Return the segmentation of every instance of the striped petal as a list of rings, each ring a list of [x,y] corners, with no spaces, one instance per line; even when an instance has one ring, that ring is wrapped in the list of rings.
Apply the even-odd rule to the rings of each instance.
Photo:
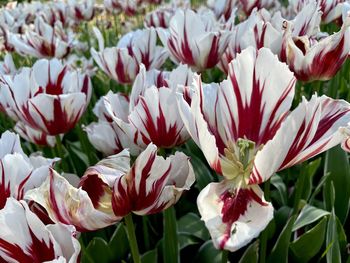
[[[139,102],[129,116],[129,120],[137,131],[138,135],[138,144],[145,147],[151,142],[162,148],[170,148],[183,143],[189,138],[188,134],[178,112],[176,101],[173,99],[175,95],[175,91],[164,87],[159,88],[152,86],[145,91],[143,96],[139,96]]]
[[[48,214],[53,221],[75,226],[78,231],[91,231],[103,228],[116,223],[121,218],[114,216],[111,204],[111,198],[113,181],[122,173],[118,170],[105,168],[102,164],[98,164],[88,169],[80,182],[80,187],[76,188],[70,184],[67,180],[52,169],[50,169],[50,175],[39,188],[27,192],[25,198],[36,202],[45,208]],[[129,159],[127,152],[123,152],[118,155],[110,157],[115,159],[115,163],[119,162],[126,163]]]
[[[0,261],[5,262],[47,262],[60,258],[65,262],[74,263],[79,262],[80,248],[79,241],[75,239],[75,231],[74,227],[61,224],[49,225],[45,226],[35,214],[31,212],[27,204],[23,201],[20,202],[14,199],[9,198],[4,208],[0,212]]]
[[[198,208],[204,222],[209,231],[215,247],[219,249],[225,249],[233,252],[248,244],[251,240],[259,235],[273,218],[273,208],[271,203],[265,201],[262,190],[257,186],[243,189],[238,189],[228,181],[223,181],[219,183],[211,183],[204,188],[200,193],[197,200]]]
[[[179,152],[165,159],[157,155],[157,147],[151,143],[138,157],[128,173],[116,180],[113,191],[113,207],[114,213],[118,216],[125,216],[131,212],[141,215],[153,214],[161,211],[176,203],[184,190],[188,190],[195,180],[192,167],[187,156]]]
[[[279,129],[273,139],[266,143],[262,150],[257,153],[252,174],[250,180],[251,184],[261,183],[269,178],[275,172],[279,170],[284,169],[307,160],[327,150],[336,145],[341,143],[344,137],[341,128],[348,126],[350,115],[350,104],[342,100],[334,100],[325,96],[319,97],[314,95],[309,102],[304,98],[301,104],[288,116]]]

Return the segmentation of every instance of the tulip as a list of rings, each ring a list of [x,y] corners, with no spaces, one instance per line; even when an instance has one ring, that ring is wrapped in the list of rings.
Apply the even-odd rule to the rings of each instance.
[[[160,38],[163,44],[169,51],[174,62],[187,64],[197,71],[202,71],[208,68],[212,68],[216,65],[227,46],[229,39],[229,32],[227,31],[220,30],[218,22],[216,23],[212,13],[198,14],[188,9],[186,10],[178,10],[171,19],[169,29],[158,28],[157,31]]]
[[[12,198],[8,198],[5,207],[0,212],[0,261],[13,263],[22,262],[61,262],[76,263],[80,261],[80,246],[79,242],[75,237],[75,231],[74,227],[62,224],[54,224],[46,225],[32,212],[24,201],[18,201]]]
[[[49,58],[54,57],[59,58],[63,58],[68,55],[72,48],[73,42],[73,35],[70,33],[66,33],[62,26],[61,22],[57,21],[53,26],[51,26],[45,22],[42,17],[37,17],[35,20],[35,26],[34,31],[29,30],[24,35],[16,34],[10,34],[10,42],[14,47],[17,52],[24,56],[29,55],[39,58]]]
[[[84,112],[91,97],[91,83],[89,77],[85,74],[72,70],[67,66],[62,65],[62,63],[56,59],[49,60],[41,59],[36,62],[32,68],[24,68],[12,78],[8,76],[4,75],[5,82],[0,82],[1,89],[0,93],[6,100],[10,108],[15,114],[17,118],[32,128],[50,135],[56,135],[67,132],[74,127]]]
[[[160,68],[168,57],[168,55],[165,49],[156,45],[157,37],[156,30],[152,28],[130,32],[122,37],[119,41],[116,47],[110,48],[104,48],[104,43],[102,35],[98,29],[94,27],[94,31],[99,43],[99,53],[93,47],[91,50],[91,54],[98,65],[108,76],[120,83],[131,83],[135,78],[139,70],[139,64],[144,64],[147,70]]]
[[[349,16],[344,22],[339,32],[337,32],[318,41],[318,40],[307,36],[293,37],[291,31],[292,24],[288,23],[283,38],[281,54],[281,60],[286,62],[295,74],[298,80],[301,80],[306,82],[316,80],[329,80],[336,74],[347,58],[350,51],[350,28],[349,30],[350,21]]]
[[[68,0],[68,12],[69,16],[77,22],[84,21],[89,21],[93,18],[94,14],[94,7],[95,1],[93,0],[86,0],[82,1],[72,0]]]
[[[115,223],[131,212],[142,215],[157,213],[176,203],[183,191],[188,189],[194,181],[194,173],[187,156],[179,152],[165,159],[157,155],[157,146],[150,144],[138,157],[130,169],[130,159],[128,150],[124,150],[118,154],[105,158],[94,166],[89,167],[81,179],[78,188],[73,187],[67,180],[51,169],[50,175],[40,187],[28,192],[25,198],[35,201],[44,207],[53,221],[73,225],[80,231],[89,231],[99,229]]]
[[[121,152],[125,148],[129,148],[132,155],[138,155],[151,141],[159,147],[171,148],[175,145],[181,144],[188,139],[188,135],[179,117],[176,104],[172,99],[178,86],[182,87],[183,93],[187,101],[190,101],[191,93],[186,87],[193,74],[186,65],[181,65],[171,73],[154,70],[146,72],[144,66],[141,66],[141,70],[135,80],[133,87],[131,96],[129,97],[124,94],[109,92],[98,101],[93,110],[99,120],[86,126],[85,130],[92,145],[98,150],[106,155],[109,155]],[[149,108],[149,116],[144,118],[148,123],[142,124],[144,106]],[[157,99],[159,107],[153,107],[154,99]],[[153,91],[146,91],[149,89]]]
[[[12,197],[18,200],[22,200],[27,191],[36,187],[40,186],[48,175],[48,170],[57,159],[47,159],[40,156],[32,156],[28,157],[21,148],[19,136],[13,133],[7,131],[1,135],[0,142],[0,210],[4,207],[8,197]]]
[[[24,123],[20,121],[18,121],[15,126],[14,128],[15,132],[19,134],[22,138],[29,142],[33,143],[37,145],[54,147],[56,143],[56,140],[54,136],[52,136],[48,135],[41,131],[37,130],[34,129]]]
[[[241,52],[229,65],[228,78],[219,85],[213,84],[204,88],[198,75],[194,76],[191,106],[184,100],[182,94],[178,95],[179,110],[185,125],[194,141],[202,150],[211,167],[224,176],[220,183],[211,183],[200,192],[197,201],[199,211],[211,235],[215,247],[234,251],[246,245],[264,229],[273,217],[273,205],[264,199],[264,194],[258,185],[268,180],[276,172],[302,162],[340,143],[344,139],[339,128],[348,126],[350,118],[350,104],[342,100],[334,100],[325,96],[319,97],[315,94],[309,102],[304,98],[297,108],[290,112],[290,108],[293,100],[296,80],[291,71],[269,49],[263,48],[257,50],[250,46]]]

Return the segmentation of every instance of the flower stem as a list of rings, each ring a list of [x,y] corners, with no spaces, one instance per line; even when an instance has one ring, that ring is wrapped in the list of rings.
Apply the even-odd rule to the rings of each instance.
[[[57,153],[61,159],[61,169],[66,172],[68,172],[68,168],[67,164],[65,160],[65,153],[62,142],[60,135],[56,135],[55,137],[56,141],[56,149]]]
[[[228,262],[228,258],[229,252],[228,250],[223,250],[222,253],[222,263],[227,263]]]
[[[134,224],[133,222],[132,215],[130,212],[124,219],[126,225],[127,231],[127,235],[129,240],[131,251],[132,256],[133,260],[134,263],[141,263],[139,251],[136,237],[135,232]]]
[[[177,234],[176,215],[175,210],[173,206],[171,206],[171,207],[163,211],[164,236],[164,240],[163,251],[164,262],[171,263],[175,263],[179,262],[179,248]]]
[[[263,231],[260,236],[260,247],[259,262],[261,263],[265,263],[266,261],[267,240],[268,238],[268,225]],[[269,180],[265,182],[264,187],[264,196],[267,201],[269,201],[270,197],[270,180]]]

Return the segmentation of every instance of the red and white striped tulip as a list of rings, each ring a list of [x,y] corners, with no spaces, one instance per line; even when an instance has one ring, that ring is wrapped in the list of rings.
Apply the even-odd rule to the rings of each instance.
[[[144,215],[158,212],[174,204],[179,198],[182,192],[190,187],[194,181],[194,173],[188,157],[181,153],[165,158],[157,156],[157,146],[149,145],[145,151],[140,154],[131,168],[129,153],[126,149],[118,154],[104,159],[95,165],[87,169],[79,184],[79,189],[69,184],[67,180],[51,169],[50,175],[40,187],[28,192],[25,197],[38,203],[44,207],[53,221],[73,225],[80,231],[90,231],[102,228],[115,223],[131,212]]]
[[[207,12],[203,14],[198,14],[189,9],[184,10],[178,10],[171,19],[169,29],[158,28],[157,31],[160,38],[163,44],[169,51],[174,62],[187,64],[197,71],[202,71],[208,68],[214,67],[217,63],[228,45],[229,37],[229,32],[225,30],[221,30],[219,25],[216,21],[213,13]]]
[[[151,12],[146,14],[144,21],[145,28],[146,27],[155,27],[155,28],[159,27],[164,28],[168,28],[170,23],[170,20],[175,13],[175,11],[174,9],[169,7],[169,8],[163,7],[165,8],[160,8],[155,10]]]
[[[90,53],[98,65],[108,76],[120,83],[131,83],[135,78],[139,70],[139,64],[144,64],[147,70],[160,68],[168,57],[167,51],[162,47],[156,45],[157,39],[157,34],[154,28],[132,31],[122,37],[119,41],[116,47],[108,48],[104,48],[104,41],[102,35],[98,29],[94,27],[94,31],[99,43],[99,52],[92,48]]]
[[[317,0],[317,5],[319,6],[320,10],[322,13],[322,21],[327,24],[333,21],[335,21],[341,18],[343,9],[345,4],[346,4],[346,1],[342,0]],[[289,5],[293,10],[297,14],[303,7],[311,2],[314,2],[314,0],[289,0]]]
[[[0,210],[0,262],[18,263],[19,262],[49,262],[76,263],[80,262],[80,244],[76,237],[76,233],[74,227],[62,224],[54,224],[46,225],[39,219],[37,215],[32,212],[24,201],[18,201],[12,198],[8,198],[4,208]]]
[[[94,11],[95,0],[68,0],[67,4],[69,17],[70,16],[76,23],[78,23],[82,21],[90,21],[94,16]]]
[[[40,187],[27,192],[24,198],[34,201],[44,207],[52,221],[75,226],[77,230],[81,232],[97,230],[116,223],[122,218],[114,216],[111,200],[113,184],[116,179],[121,173],[118,169],[123,170],[125,165],[130,165],[126,162],[125,151],[117,156],[110,157],[117,166],[120,162],[121,167],[114,167],[114,169],[99,164],[89,168],[81,179],[78,188],[70,184],[66,178],[60,175],[53,169],[49,169],[49,175]]]
[[[281,60],[287,63],[292,71],[294,72],[298,80],[304,81],[306,82],[316,80],[329,80],[335,75],[346,60],[350,51],[350,16],[344,22],[339,32],[337,32],[329,36],[323,38],[319,41],[313,38],[309,38],[308,36],[300,36],[294,37],[291,30],[292,24],[288,23],[284,33],[281,54]]]
[[[13,133],[7,131],[1,135],[0,142],[0,211],[5,205],[7,198],[12,197],[19,200],[23,199],[24,195],[27,191],[36,187],[40,186],[47,176],[49,168],[57,159],[47,159],[40,156],[32,156],[28,157],[21,148],[19,136]]]
[[[13,61],[12,55],[9,53],[7,54],[6,54],[3,61],[1,62],[0,63],[0,74],[3,75],[14,75],[17,71],[16,67]]]
[[[111,12],[115,12],[120,13],[118,12],[123,12],[127,15],[134,15],[137,13],[138,7],[138,1],[136,0],[104,0],[104,4],[107,10],[108,10]]]
[[[32,128],[24,123],[20,121],[18,121],[14,127],[14,131],[19,134],[22,138],[29,142],[33,143],[37,145],[45,146],[54,147],[56,143],[56,140],[54,136],[52,136],[48,135],[41,131]]]
[[[185,142],[189,137],[181,119],[178,110],[176,100],[174,100],[177,84],[184,84],[187,80],[189,69],[184,66],[182,66],[170,73],[167,78],[165,75],[155,71],[147,73],[142,65],[140,72],[135,80],[130,98],[128,114],[125,116],[125,111],[121,111],[115,107],[116,103],[111,102],[108,97],[105,97],[105,110],[109,118],[115,122],[129,137],[132,142],[142,148],[145,149],[149,143],[153,143],[162,148],[171,148]],[[114,99],[120,98],[117,94]],[[161,86],[155,86],[158,84],[164,84]],[[169,79],[164,81],[164,77]]]
[[[339,128],[348,126],[350,119],[350,104],[342,100],[334,100],[325,96],[319,97],[314,95],[309,102],[304,98],[297,108],[290,113],[290,108],[293,100],[296,80],[286,64],[280,62],[276,56],[269,49],[263,48],[258,51],[252,47],[242,51],[229,65],[228,78],[221,83],[203,87],[199,76],[194,77],[192,101],[190,106],[179,93],[178,97],[179,109],[184,123],[193,139],[202,150],[211,167],[225,177],[220,183],[211,183],[200,192],[197,201],[199,210],[217,248],[235,251],[248,243],[262,231],[273,217],[273,205],[266,201],[258,185],[267,180],[276,172],[302,162],[340,143],[344,138]]]
[[[179,152],[165,159],[161,156],[157,156],[157,147],[151,143],[138,157],[133,165],[130,169],[114,182],[112,205],[115,215],[123,217],[132,212],[139,215],[146,215],[160,212],[175,204],[179,199],[184,190],[188,190],[195,180],[193,169],[189,161],[189,157]]]
[[[231,18],[231,17],[237,5],[238,0],[217,0],[219,1],[213,0],[207,0],[207,4],[209,8],[211,8],[214,12],[217,18],[220,19],[222,16],[226,22],[227,21]]]
[[[10,42],[18,53],[24,56],[27,55],[33,56],[37,58],[63,58],[67,56],[71,50],[73,46],[73,37],[72,33],[68,33],[64,30],[60,21],[58,21],[52,26],[48,24],[44,21],[42,17],[36,17],[34,25],[35,27],[33,31],[29,30],[23,35],[17,34],[10,34]]]
[[[265,8],[267,9],[278,6],[280,5],[278,1],[274,0],[238,0],[240,4],[241,8],[245,15],[249,16],[253,10],[254,8],[261,9]]]
[[[113,119],[108,112],[105,105],[105,101],[112,107],[114,111],[118,113],[118,117],[123,121],[128,122],[129,106],[129,99],[126,95],[118,93],[114,94],[111,91],[99,100],[96,104],[93,111],[98,118],[98,122],[94,122],[85,127],[85,131],[87,132],[88,138],[92,145],[99,151],[103,153],[107,156],[121,152],[123,149],[128,148],[132,155],[138,155],[142,150],[138,147],[124,130],[120,128],[118,124],[113,121]]]
[[[56,59],[49,60],[41,59],[36,62],[32,68],[24,68],[12,78],[8,76],[4,75],[5,82],[0,82],[1,89],[0,93],[6,100],[8,106],[15,114],[17,118],[33,128],[50,135],[56,135],[67,132],[75,126],[84,112],[90,99],[92,86],[89,76],[75,71],[64,65]]]
[[[236,57],[236,55],[246,48],[252,46],[257,49],[264,47],[269,48],[275,54],[279,54],[281,49],[282,43],[282,34],[281,30],[277,30],[271,23],[271,18],[269,13],[264,9],[260,10],[253,10],[248,19],[244,21],[233,27],[232,31],[232,35],[229,43],[227,48],[223,54],[218,65],[220,69],[226,73],[228,72],[229,63]]]

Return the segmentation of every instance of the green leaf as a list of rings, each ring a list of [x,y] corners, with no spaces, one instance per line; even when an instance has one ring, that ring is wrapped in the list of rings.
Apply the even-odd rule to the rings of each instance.
[[[348,245],[347,238],[345,231],[339,219],[337,218],[336,217],[337,224],[338,242],[339,242],[340,250],[344,252],[343,254],[348,254],[347,249],[348,249],[347,246]]]
[[[327,245],[326,256],[327,262],[332,263],[337,262],[341,262],[341,254],[338,239],[337,222],[335,213],[333,209],[328,222],[326,240],[326,247]]]
[[[180,250],[188,246],[195,245],[201,242],[201,240],[192,235],[188,233],[182,233],[178,235],[178,239],[179,247]]]
[[[290,243],[291,233],[292,235],[292,229],[296,216],[292,216],[288,221],[278,238],[274,246],[268,259],[268,262],[277,262],[281,263],[284,262],[288,262],[288,251]]]
[[[256,241],[250,245],[245,251],[240,260],[239,263],[257,263],[258,261],[259,253],[259,243],[260,242]]]
[[[291,243],[290,248],[297,262],[303,263],[304,262],[309,262],[319,251],[322,247],[325,237],[326,228],[327,224],[327,218],[324,217],[318,224]]]
[[[345,223],[349,211],[350,205],[350,169],[348,157],[347,153],[339,146],[338,146],[331,149],[326,153],[325,166],[324,172],[330,174],[330,175],[325,184],[323,193],[326,206],[327,210],[331,211],[332,207],[332,196],[330,196],[331,192],[331,182],[333,182],[334,188],[335,199],[334,206],[335,213],[341,222]]]
[[[321,163],[321,158],[319,158],[307,164],[306,164],[304,170],[303,168],[301,176],[305,176],[305,179],[302,187],[303,191],[301,191],[301,199],[308,200],[312,192],[313,180],[314,176],[316,173]]]
[[[167,209],[163,211],[163,240],[164,238],[163,247],[163,252],[164,262],[170,263],[174,263],[179,262],[179,247],[177,231],[177,226],[175,208],[172,206]]]
[[[144,263],[154,263],[158,262],[158,258],[157,249],[152,250],[148,251],[141,256],[141,262]]]
[[[222,258],[222,254],[223,252],[215,248],[211,240],[209,240],[203,244],[198,251],[198,252],[195,258],[194,262],[209,263],[221,263]]]
[[[203,221],[201,221],[201,220],[197,214],[193,213],[188,213],[179,219],[177,223],[178,225],[178,233],[184,233],[192,235],[199,238],[203,240],[208,240],[210,236],[208,231]]]
[[[113,260],[115,262],[120,262],[121,260],[126,258],[130,250],[129,242],[125,228],[123,224],[119,223],[114,232],[108,244],[109,249]]]
[[[210,169],[208,167],[202,160],[197,157],[193,155],[191,155],[191,163],[193,167],[195,174],[196,179],[195,188],[196,188],[200,191],[207,186],[207,185],[215,180]]]
[[[284,183],[282,178],[278,174],[274,174],[271,178],[271,184],[278,190],[276,191],[272,191],[272,197],[278,202],[280,206],[287,205],[288,200],[287,199],[287,189],[285,183]]]
[[[111,262],[112,256],[110,253],[109,248],[107,242],[103,239],[99,237],[95,237],[89,244],[86,249],[86,253],[88,253],[90,258],[94,261],[92,262],[106,263]]]
[[[299,229],[316,221],[325,216],[330,214],[330,212],[323,210],[307,204],[307,205],[304,206],[295,222],[292,230],[293,232]]]

